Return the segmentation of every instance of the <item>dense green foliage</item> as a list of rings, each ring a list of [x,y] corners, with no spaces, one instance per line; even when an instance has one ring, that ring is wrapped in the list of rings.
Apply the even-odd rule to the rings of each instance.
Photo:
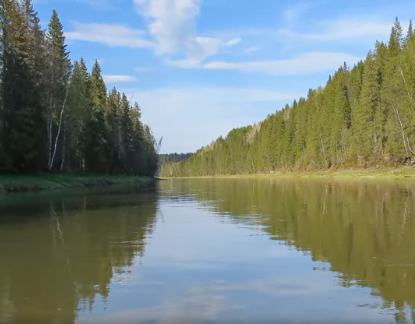
[[[160,153],[159,158],[162,163],[171,162],[179,162],[185,160],[189,158],[194,154],[192,153],[172,153],[170,154],[161,154]]]
[[[72,63],[69,58],[62,25],[55,10],[46,31],[42,29],[37,14],[34,10],[30,0],[3,0],[0,6],[0,136],[0,167],[2,171],[33,172],[48,170],[53,171],[75,171],[101,173],[118,173],[148,175],[154,174],[157,169],[157,155],[154,139],[149,128],[140,122],[140,110],[137,104],[131,105],[125,94],[119,93],[115,88],[108,92],[97,61],[90,74],[83,60]]]
[[[161,176],[190,176],[268,172],[284,169],[312,169],[341,168],[348,165],[358,165],[362,167],[374,165],[396,165],[415,162],[415,38],[411,24],[405,38],[398,18],[394,24],[388,44],[377,42],[375,50],[369,52],[366,59],[360,62],[350,70],[345,63],[328,81],[325,87],[309,91],[307,98],[302,98],[274,114],[270,115],[259,124],[232,130],[226,138],[219,138],[210,145],[199,150],[189,159],[180,163],[166,163],[161,171]]]

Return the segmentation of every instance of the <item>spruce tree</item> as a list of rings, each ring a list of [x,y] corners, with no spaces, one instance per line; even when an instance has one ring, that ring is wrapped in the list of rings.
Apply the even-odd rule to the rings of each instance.
[[[90,105],[87,88],[88,76],[83,58],[80,62],[75,62],[69,86],[68,101],[68,110],[65,116],[66,145],[66,149],[63,156],[63,161],[66,161],[66,169],[70,170],[83,171],[84,162],[83,159],[83,151],[82,149],[84,145],[83,138],[83,133],[86,121],[90,112]]]
[[[414,35],[413,25],[412,24],[412,20],[410,20],[408,29],[407,34],[405,40],[405,45],[407,45],[410,41]]]
[[[108,135],[106,121],[106,86],[101,74],[101,69],[98,62],[96,60],[87,84],[88,92],[91,108],[90,113],[86,122],[84,134],[85,138],[85,145],[84,149],[86,170],[90,172],[101,172],[105,173],[109,171],[108,158],[108,146],[107,148]]]
[[[380,107],[380,90],[381,86],[379,82],[379,72],[376,67],[375,62],[375,58],[373,54],[369,53],[366,59],[363,79],[362,90],[358,104],[353,111],[352,122],[352,130],[353,134],[352,147],[352,153],[356,155],[352,160],[352,161],[360,163],[365,163],[368,158],[374,153],[375,130],[374,121],[376,112]]]

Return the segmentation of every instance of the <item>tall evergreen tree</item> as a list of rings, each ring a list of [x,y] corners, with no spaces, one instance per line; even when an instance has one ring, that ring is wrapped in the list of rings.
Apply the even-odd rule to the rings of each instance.
[[[157,158],[154,142],[149,140],[149,129],[143,127],[138,104],[133,109],[124,94],[122,101],[119,92],[114,88],[108,96],[99,65],[96,61],[90,75],[83,59],[74,63],[73,74],[64,36],[63,28],[56,11],[53,11],[47,32],[43,31],[37,14],[33,7],[31,0],[5,0],[0,2],[0,170],[7,171],[32,172],[49,170],[54,171],[76,171],[124,173],[133,174],[151,174],[155,172]]]
[[[350,165],[370,166],[375,165],[401,165],[405,163],[415,163],[415,38],[411,23],[404,38],[401,23],[396,19],[392,28],[388,45],[377,41],[375,50],[369,53],[365,61],[360,62],[351,69],[345,64],[329,79],[325,87],[309,91],[307,99],[302,99],[267,117],[254,137],[248,136],[254,127],[244,127],[232,130],[226,138],[220,138],[210,145],[199,150],[187,160],[176,163],[166,163],[162,170],[162,175],[208,175],[222,173],[226,174],[272,171],[280,169],[329,168]]]
[[[32,171],[37,169],[39,160],[36,140],[38,136],[35,123],[39,121],[39,96],[34,73],[34,63],[31,44],[33,44],[32,38],[33,32],[31,25],[33,17],[29,17],[23,6],[12,0],[5,0],[1,8],[2,24],[1,28],[3,53],[2,58],[2,131],[3,164],[6,169],[22,171]]]
[[[108,172],[107,145],[108,138],[106,123],[106,88],[105,83],[101,74],[101,69],[98,62],[96,60],[87,84],[89,97],[91,108],[88,118],[85,125],[85,137],[86,141],[84,149],[86,169],[88,171],[95,170],[99,172]]]
[[[375,132],[374,125],[375,114],[380,106],[380,93],[379,72],[376,68],[374,55],[370,52],[366,59],[362,90],[358,104],[353,111],[352,122],[353,139],[352,143],[353,153],[357,155],[355,161],[359,161],[361,163],[366,163],[366,159],[373,155],[374,151]]]

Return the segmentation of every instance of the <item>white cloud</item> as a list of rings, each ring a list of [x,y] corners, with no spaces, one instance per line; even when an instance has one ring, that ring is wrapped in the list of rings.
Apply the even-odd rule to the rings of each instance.
[[[194,54],[191,56],[196,57],[202,59],[217,54],[222,43],[218,38],[204,37],[198,37],[197,36],[196,41],[199,45],[200,51],[195,53],[191,53]]]
[[[196,67],[204,60],[219,53],[220,48],[224,46],[232,46],[241,42],[241,38],[232,38],[226,41],[218,37],[208,37],[198,35],[196,29],[196,21],[200,12],[201,0],[134,0],[140,14],[147,18],[147,24],[148,32],[154,39],[156,55],[170,57],[173,55],[178,55],[184,58],[177,60],[165,59],[164,61],[170,65],[185,68]]]
[[[242,51],[247,54],[259,51],[262,48],[259,46],[254,46],[246,48]]]
[[[222,45],[226,46],[232,46],[240,43],[243,40],[240,38],[234,38],[232,39],[231,39],[227,41]]]
[[[140,89],[120,89],[130,98],[139,103],[142,110],[143,122],[150,125],[157,138],[164,137],[162,152],[181,152],[194,151],[204,145],[208,144],[221,135],[225,135],[233,128],[247,125],[264,118],[270,110],[274,110],[281,107],[286,103],[300,97],[297,93],[281,92],[264,89],[247,88],[211,87],[189,87],[185,88],[165,88],[144,90]],[[263,113],[260,113],[262,105],[274,107],[265,109]]]
[[[195,58],[187,58],[185,59],[178,60],[174,60],[166,59],[164,62],[165,64],[171,66],[184,69],[191,69],[200,67],[201,61],[201,59]]]
[[[103,78],[106,83],[124,83],[133,82],[137,80],[135,77],[127,75],[103,75]]]
[[[187,58],[178,60],[173,60],[167,59],[163,61],[168,65],[180,68],[196,68],[200,66],[203,60],[218,53],[220,48],[223,44],[220,40],[216,38],[204,37],[197,37],[196,41],[200,47],[200,51],[196,53],[190,53]]]
[[[159,55],[179,53],[184,50],[191,53],[198,50],[198,44],[196,40],[196,19],[199,14],[200,8],[200,0],[134,0],[138,8],[140,13],[148,19],[148,30],[154,38],[156,45],[156,53]]]
[[[334,20],[328,20],[313,24],[315,27],[313,32],[303,33],[294,31],[287,29],[282,29],[277,32],[278,36],[282,37],[287,40],[320,41],[324,42],[331,41],[339,42],[348,40],[355,41],[362,39],[370,39],[372,42],[377,39],[383,39],[384,37],[389,35],[392,24],[380,21],[372,20],[367,17],[350,17],[348,18],[341,18]]]
[[[233,70],[251,72],[261,72],[279,76],[294,75],[303,75],[334,70],[335,69],[345,62],[352,64],[359,61],[358,57],[345,53],[315,52],[288,59],[267,61],[248,61],[235,63],[222,61],[215,61],[204,64],[202,68],[216,70]]]
[[[174,66],[186,67],[199,65],[204,60],[219,53],[220,47],[237,45],[241,41],[240,37],[226,40],[219,38],[209,37],[197,35],[196,28],[196,21],[200,11],[200,0],[134,0],[140,14],[147,19],[147,30],[134,29],[121,24],[87,23],[74,23],[74,29],[65,33],[68,40],[95,42],[114,47],[145,48],[154,49],[156,55],[163,56],[167,63]],[[165,58],[174,57],[182,57],[177,62]]]
[[[85,23],[84,23],[74,23],[74,30],[65,33],[66,38],[70,40],[84,41],[95,42],[114,47],[123,46],[121,47],[140,48],[151,48],[155,45],[151,41],[145,38],[145,31],[130,28],[124,25],[116,24]]]
[[[45,4],[43,3],[64,2],[74,3],[92,6],[95,9],[107,10],[116,8],[116,4],[118,4],[113,0],[32,0],[35,5],[39,3]]]

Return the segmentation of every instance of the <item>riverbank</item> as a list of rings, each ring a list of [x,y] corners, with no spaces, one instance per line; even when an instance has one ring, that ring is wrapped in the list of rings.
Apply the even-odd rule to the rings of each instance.
[[[66,188],[87,187],[100,187],[112,185],[131,184],[139,186],[148,184],[157,180],[150,177],[142,177],[122,175],[94,175],[72,174],[49,174],[27,175],[14,175],[7,174],[3,175],[0,175],[0,193],[8,193],[60,189]]]
[[[334,170],[295,171],[278,171],[271,173],[242,174],[232,175],[199,176],[197,177],[179,177],[182,178],[322,178],[345,179],[379,179],[388,180],[411,179],[415,180],[415,167],[409,167],[391,168],[369,168],[365,169],[353,168]],[[167,178],[171,180],[175,178]]]

